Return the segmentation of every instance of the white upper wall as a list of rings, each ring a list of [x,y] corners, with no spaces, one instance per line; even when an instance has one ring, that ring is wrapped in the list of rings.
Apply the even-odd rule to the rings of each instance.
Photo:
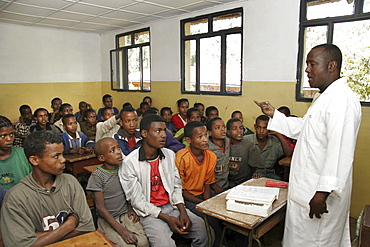
[[[101,35],[102,81],[110,81],[110,70],[109,51],[115,48],[115,35],[126,32],[146,27],[150,27],[151,35],[151,44],[152,64],[151,77],[152,81],[180,81],[181,76],[180,45],[180,20],[201,15],[235,8],[239,7],[243,7],[244,13],[244,19],[243,66],[243,81],[295,81],[298,46],[299,16],[299,1],[295,0],[249,0],[236,3],[224,5],[190,14],[178,16],[173,18],[138,26],[134,29],[127,29]]]
[[[0,23],[0,42],[1,46],[0,53],[0,83],[37,82],[92,82],[101,81],[100,35],[92,33],[79,32],[57,29],[33,27]]]

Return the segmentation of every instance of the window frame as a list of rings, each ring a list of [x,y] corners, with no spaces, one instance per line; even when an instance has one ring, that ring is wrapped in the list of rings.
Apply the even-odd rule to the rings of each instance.
[[[242,79],[243,75],[243,18],[244,14],[243,12],[243,8],[236,8],[234,9],[203,15],[190,18],[184,19],[180,21],[180,30],[181,42],[180,46],[181,52],[181,93],[184,94],[209,95],[217,95],[238,96],[242,95],[242,89],[243,83]],[[200,91],[200,40],[203,38],[216,37],[220,35],[221,41],[221,54],[220,63],[221,67],[220,74],[220,91]],[[226,39],[227,35],[232,34],[238,34],[241,33],[240,75],[240,91],[236,93],[237,92],[227,92],[226,89]],[[195,91],[185,91],[185,42],[189,40],[196,40],[196,85]],[[220,16],[239,12],[241,13],[241,27],[237,27],[213,32],[213,27],[212,23],[214,18]],[[208,32],[199,34],[189,35],[185,35],[185,24],[188,22],[201,20],[202,19],[208,19]]]
[[[134,92],[151,92],[151,75],[150,77],[150,90],[144,89],[143,70],[143,47],[149,47],[150,59],[150,70],[151,68],[151,60],[150,31],[150,27],[146,27],[148,28],[144,28],[123,33],[115,35],[115,39],[116,49],[110,51],[110,67],[111,71],[110,75],[111,81],[111,90],[117,91]],[[140,48],[140,55],[139,59],[140,67],[140,90],[130,90],[128,84],[128,58],[127,56],[128,50],[134,48]],[[118,89],[113,87],[114,75],[115,75],[114,71],[117,72],[119,68],[118,66],[119,62],[119,57],[120,56],[116,55],[116,66],[118,67],[113,70],[112,58],[113,60],[113,53],[117,53],[122,52],[123,60],[121,65],[122,67],[122,73],[126,78],[122,89]],[[139,43],[141,44],[135,44],[135,34],[138,33],[144,32],[149,30],[149,42]],[[122,47],[119,46],[119,38],[127,35],[131,35],[131,45],[129,45]],[[150,73],[151,74],[151,70]]]
[[[316,1],[318,0],[301,0],[300,12],[299,35],[299,42],[297,63],[296,80],[297,80],[296,87],[296,101],[303,102],[312,102],[313,98],[310,98],[301,96],[301,86],[303,74],[302,73],[305,69],[303,61],[304,48],[305,36],[305,27],[322,26],[327,26],[327,43],[332,44],[333,38],[334,28],[334,24],[339,23],[351,22],[355,21],[368,20],[370,19],[370,12],[363,13],[363,6],[364,0],[354,0],[354,13],[350,15],[339,16],[335,17],[328,17],[319,19],[307,20],[306,16],[307,10],[307,3]],[[362,106],[370,106],[370,102],[359,101]]]

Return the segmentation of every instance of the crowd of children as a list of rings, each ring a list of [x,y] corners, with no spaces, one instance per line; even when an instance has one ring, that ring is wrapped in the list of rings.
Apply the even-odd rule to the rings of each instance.
[[[37,108],[34,113],[28,105],[21,105],[19,121],[14,125],[5,116],[0,116],[0,207],[2,203],[0,223],[2,235],[0,245],[41,246],[75,236],[95,229],[90,212],[86,203],[83,189],[73,176],[64,173],[65,154],[79,154],[94,153],[102,165],[91,174],[86,190],[93,193],[98,217],[97,226],[116,246],[176,246],[171,236],[175,233],[191,240],[193,246],[205,246],[209,242],[216,246],[220,245],[222,229],[218,219],[209,217],[211,238],[207,233],[202,213],[196,210],[196,204],[252,178],[267,177],[277,179],[282,179],[273,167],[282,156],[291,156],[294,149],[295,141],[267,129],[268,117],[264,115],[257,117],[253,131],[243,125],[243,113],[235,110],[228,121],[221,119],[216,105],[206,107],[199,102],[189,109],[189,99],[182,98],[177,101],[178,113],[174,114],[168,105],[159,110],[152,106],[152,99],[146,96],[136,111],[129,102],[124,103],[121,110],[113,107],[113,97],[107,94],[102,99],[104,106],[96,112],[88,102],[80,101],[78,113],[73,114],[73,106],[55,97],[51,102],[52,114],[45,108]],[[284,106],[281,111],[290,110]]]

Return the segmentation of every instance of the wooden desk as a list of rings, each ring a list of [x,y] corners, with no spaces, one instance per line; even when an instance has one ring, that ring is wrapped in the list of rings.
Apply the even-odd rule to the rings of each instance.
[[[85,170],[85,171],[91,174],[100,166],[103,164],[98,164],[96,165],[86,166],[82,168]]]
[[[290,168],[292,157],[284,157],[283,159],[279,160],[279,165],[283,166],[284,168],[284,175],[283,179],[284,181],[288,181]]]
[[[201,203],[197,204],[196,209],[204,214],[218,218],[231,224],[236,228],[232,230],[242,232],[244,234],[246,232],[249,238],[249,246],[252,246],[252,240],[255,239],[259,244],[259,238],[282,220],[285,215],[285,207],[287,199],[287,189],[280,189],[279,195],[279,199],[274,202],[272,206],[272,212],[268,217],[264,217],[243,213],[226,210],[226,196],[229,191],[226,191]],[[265,186],[266,181],[273,179],[263,178],[258,179],[252,179],[244,183],[245,185],[258,186]],[[208,228],[208,221],[206,216],[205,220]]]
[[[72,247],[92,247],[90,246],[98,247],[114,247],[115,245],[100,231],[95,231],[81,235],[65,240],[49,245],[46,246],[51,247],[67,247],[65,246]]]
[[[85,172],[84,167],[94,165],[101,164],[101,162],[97,159],[95,154],[81,154],[83,155],[75,154],[72,154],[68,155],[63,156],[66,158],[65,169],[70,170],[75,177],[79,174]]]

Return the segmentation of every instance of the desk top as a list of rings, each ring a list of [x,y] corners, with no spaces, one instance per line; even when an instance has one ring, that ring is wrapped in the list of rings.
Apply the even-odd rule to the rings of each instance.
[[[75,162],[89,159],[94,158],[97,156],[93,153],[89,154],[74,154],[64,155],[64,156],[66,160],[66,162],[70,162],[71,163]]]
[[[51,247],[67,247],[65,246],[72,247],[89,247],[93,246],[98,247],[112,247],[116,246],[112,244],[112,242],[108,240],[104,234],[100,231],[95,231],[81,235],[68,239],[49,245],[46,246]]]
[[[292,157],[285,157],[279,161],[279,165],[284,166],[290,166],[291,164]]]
[[[92,174],[98,167],[102,165],[103,164],[98,164],[96,165],[86,166],[82,168],[85,170],[89,173]]]
[[[220,219],[248,229],[253,229],[261,223],[268,217],[264,217],[243,213],[226,210],[226,196],[229,191],[228,190],[196,205],[197,210],[206,214]],[[286,205],[288,189],[280,189],[279,195],[279,199],[274,201],[272,207],[272,211],[270,216]],[[243,183],[243,185],[258,186],[265,186],[266,180],[274,180],[267,178],[263,177],[263,178],[249,180]]]

